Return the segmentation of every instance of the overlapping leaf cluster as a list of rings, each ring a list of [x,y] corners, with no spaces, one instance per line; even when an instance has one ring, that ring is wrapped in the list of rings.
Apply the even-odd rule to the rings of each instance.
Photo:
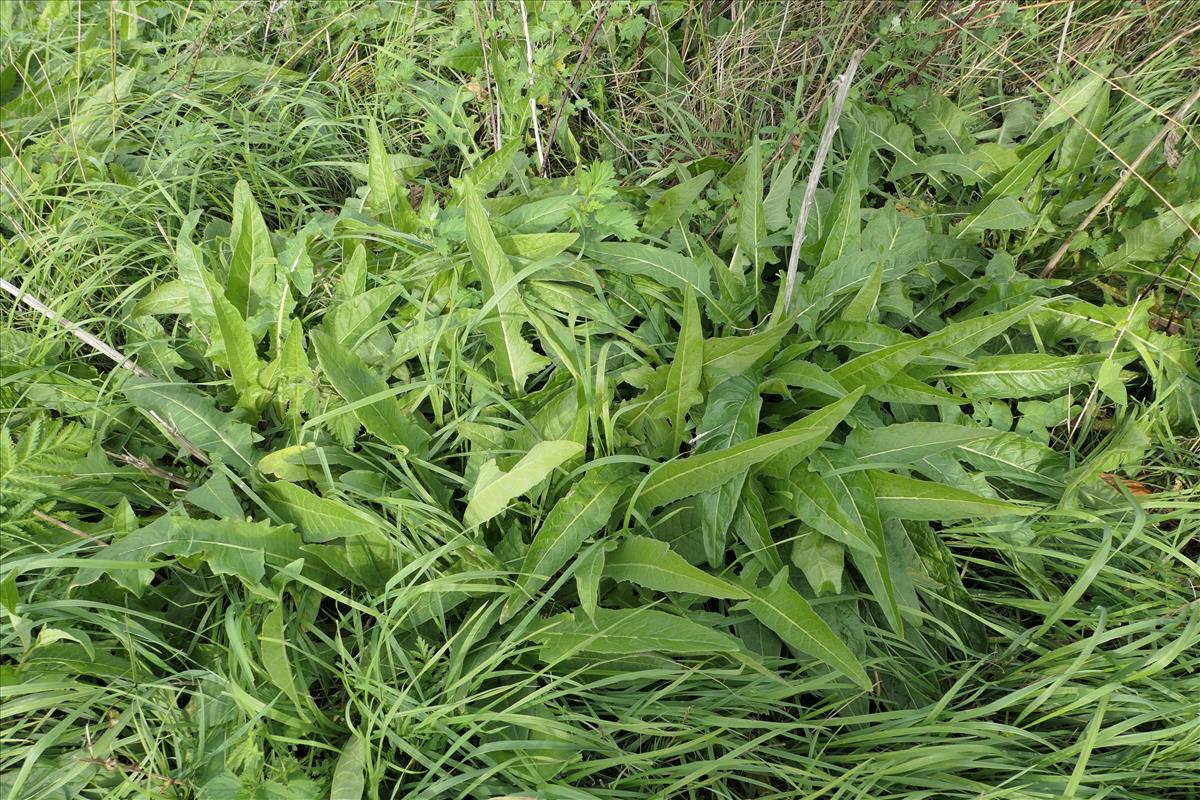
[[[423,163],[390,151],[383,131],[368,126],[361,188],[340,209],[273,232],[246,184],[238,184],[229,221],[195,211],[174,235],[174,277],[131,303],[128,350],[154,377],[73,372],[35,363],[34,399],[0,441],[11,537],[45,526],[16,520],[33,510],[108,544],[74,560],[64,595],[124,609],[126,631],[102,636],[61,608],[39,617],[37,579],[8,570],[3,604],[26,651],[12,678],[29,687],[42,671],[71,672],[78,682],[162,682],[162,702],[178,702],[166,683],[185,678],[193,688],[176,710],[192,757],[168,771],[205,798],[266,791],[360,797],[367,765],[398,796],[491,796],[529,787],[603,792],[611,769],[601,737],[575,727],[556,695],[564,682],[693,666],[763,679],[854,710],[934,701],[867,642],[880,631],[901,650],[942,653],[951,641],[982,649],[985,630],[942,530],[963,519],[1020,548],[1036,538],[1030,515],[1111,504],[1120,492],[1100,477],[1140,458],[1148,434],[1140,409],[1152,404],[1180,431],[1195,425],[1200,375],[1186,342],[1150,327],[1151,307],[1090,304],[1021,269],[1088,209],[1106,180],[1091,171],[1095,142],[1063,124],[1075,115],[1103,128],[1108,85],[1090,78],[1063,94],[1036,125],[986,127],[934,93],[906,113],[860,103],[846,113],[829,188],[818,191],[794,301],[783,300],[780,275],[804,188],[799,152],[764,175],[768,149],[756,144],[737,163],[695,162],[640,188],[621,187],[604,161],[557,180],[531,179],[515,139],[444,187],[418,182]],[[1104,268],[1165,257],[1200,211],[1194,202],[1148,217],[1097,257]],[[735,198],[728,224],[710,232],[693,219],[699,197],[719,190]],[[327,773],[308,774],[288,747],[315,744],[341,753]],[[243,748],[245,729],[265,730],[277,753]],[[125,719],[93,745],[116,753]],[[71,761],[81,787],[104,762]],[[368,709],[351,685],[383,686]],[[1197,154],[1190,165],[1164,193],[1178,201]],[[463,726],[462,706],[498,713]],[[454,783],[470,761],[473,786]],[[17,782],[45,778],[30,765]]]

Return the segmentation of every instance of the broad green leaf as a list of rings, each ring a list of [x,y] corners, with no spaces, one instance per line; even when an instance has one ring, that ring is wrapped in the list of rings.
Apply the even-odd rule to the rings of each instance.
[[[191,309],[192,323],[202,335],[209,339],[208,356],[217,361],[224,353],[224,346],[216,320],[212,297],[213,278],[205,266],[202,250],[190,239],[200,214],[198,210],[192,212],[183,222],[176,244],[175,263]]]
[[[510,137],[498,151],[492,153],[471,168],[465,176],[480,195],[485,196],[495,190],[513,166],[514,162],[521,153],[521,142],[520,137]]]
[[[842,593],[842,581],[844,572],[845,550],[843,544],[815,530],[806,530],[794,539],[792,547],[792,564],[801,570],[806,580],[818,597],[826,595],[834,595]]]
[[[322,327],[341,345],[352,348],[366,335],[380,323],[393,303],[404,289],[397,285],[384,285],[359,293],[332,306],[323,320]]]
[[[967,443],[999,435],[997,430],[947,423],[917,421],[870,429],[866,428],[855,429],[847,438],[846,445],[863,463],[884,463],[907,465],[929,455]]]
[[[394,226],[402,231],[411,233],[418,228],[418,220],[409,201],[406,188],[397,181],[391,158],[387,152],[381,134],[372,120],[367,126],[368,156],[368,203],[372,213],[386,223]]]
[[[807,390],[835,399],[846,396],[846,389],[825,370],[800,356],[776,366],[771,366],[767,375],[767,381],[777,381],[788,387],[794,387]]]
[[[146,567],[82,569],[74,582],[84,586],[105,574],[134,594],[141,595],[153,580],[153,558],[161,556],[201,558],[214,573],[237,576],[253,591],[269,591],[261,586],[267,562],[280,568],[302,557],[300,536],[289,526],[273,526],[265,522],[254,523],[240,520],[200,520],[179,516],[163,516],[148,525],[118,538],[94,556],[108,562],[120,561],[145,563]]]
[[[934,521],[963,518],[1014,515],[1028,513],[1026,509],[1003,501],[981,496],[959,489],[928,481],[901,476],[893,473],[876,470],[869,470],[870,478],[876,492],[881,513],[890,518]]]
[[[1085,386],[1093,380],[1100,367],[1109,357],[1102,355],[1057,356],[1038,354],[986,356],[979,359],[973,368],[943,373],[937,376],[971,399],[1006,398],[1023,398],[1059,394],[1073,387]],[[1134,356],[1127,354],[1120,357],[1123,364]]]
[[[526,380],[530,374],[548,365],[548,359],[535,353],[521,333],[522,324],[528,319],[528,313],[514,288],[498,300],[495,313],[496,319],[485,324],[484,329],[492,349],[492,354],[498,375],[520,395],[523,391]],[[512,267],[493,233],[478,193],[468,181],[463,183],[463,199],[466,215],[467,244],[486,299],[492,299],[515,278]]]
[[[579,455],[585,448],[577,442],[565,440],[539,442],[507,472],[502,472],[493,459],[483,465],[469,495],[464,521],[469,526],[474,527],[480,525],[504,511],[512,500],[527,492],[546,479],[554,469],[569,459]]]
[[[760,463],[773,458],[781,459],[777,469],[786,470],[787,464],[801,460],[822,443],[858,400],[861,393],[857,392],[809,415],[781,431],[763,435],[726,449],[697,455],[660,464],[652,469],[642,487],[638,502],[641,507],[648,510],[715,488]]]
[[[604,526],[627,486],[625,479],[632,471],[624,465],[606,465],[589,471],[550,509],[525,555],[517,582],[517,590],[506,605],[500,621],[506,621],[555,573],[564,566],[579,549],[586,539]]]
[[[544,661],[554,662],[577,652],[594,653],[600,655],[625,655],[655,652],[683,655],[696,655],[737,651],[738,643],[733,638],[680,616],[649,608],[619,609],[596,608],[594,619],[579,611],[554,618],[553,624],[537,632],[534,637],[542,643],[541,657]]]
[[[845,511],[826,480],[819,475],[806,469],[795,469],[783,485],[790,488],[789,508],[801,520],[830,538],[847,546],[858,549],[875,558],[883,554],[878,543],[858,520],[854,519]]]
[[[881,260],[876,266],[871,276],[862,286],[851,301],[842,312],[841,319],[847,322],[859,322],[866,323],[875,318],[875,311],[881,289],[884,270],[884,264]]]
[[[260,367],[255,346],[244,320],[236,309],[224,296],[214,293],[213,298],[215,315],[225,347],[225,352],[234,388],[238,396],[238,406],[252,409],[257,407],[262,395],[262,388],[258,382]]]
[[[350,538],[380,531],[380,521],[371,515],[348,504],[320,496],[292,483],[280,481],[267,484],[263,489],[271,503],[271,508],[282,520],[295,526],[303,535],[305,542],[324,542],[342,538]]]
[[[1028,228],[1036,222],[1037,217],[1026,209],[1016,197],[1007,196],[999,198],[984,210],[974,217],[970,227],[982,230],[1011,230]]]
[[[606,554],[605,546],[598,544],[592,547],[581,556],[575,570],[575,582],[581,610],[594,621],[599,600],[599,586],[605,570]]]
[[[428,159],[401,153],[402,154],[390,154],[388,157],[393,175],[398,175],[406,181],[419,175],[431,166],[432,162]],[[346,165],[347,170],[358,180],[365,182],[370,182],[370,167],[369,162],[351,162]]]
[[[1121,246],[1100,260],[1100,268],[1107,273],[1117,272],[1134,263],[1157,260],[1165,256],[1178,238],[1187,232],[1189,223],[1194,227],[1200,223],[1200,200],[1179,206],[1175,211],[1166,211],[1124,232],[1124,240]]]
[[[775,578],[769,587],[751,590],[751,599],[736,607],[747,610],[764,625],[773,631],[788,645],[817,659],[852,679],[857,686],[869,691],[873,686],[860,662],[803,597],[790,586],[786,569]]]
[[[840,450],[828,455],[824,452],[813,453],[810,468],[818,474],[851,522],[853,527],[862,531],[872,544],[875,551],[873,555],[847,541],[853,548],[850,555],[856,567],[866,582],[875,601],[880,605],[893,629],[898,633],[903,633],[904,623],[899,603],[899,593],[892,575],[892,565],[887,552],[884,524],[874,488],[864,471],[857,469],[837,469],[856,463]],[[840,540],[839,533],[849,532],[834,529],[824,531]]]
[[[709,298],[710,278],[708,270],[694,259],[663,249],[632,242],[601,242],[590,246],[585,252],[601,269],[612,270],[622,274],[648,277],[666,287],[682,291],[689,287],[702,297]]]
[[[189,302],[188,288],[181,278],[160,283],[138,300],[131,313],[132,318],[145,315],[187,314],[191,310]]]
[[[212,399],[192,386],[180,384],[168,384],[133,376],[122,388],[126,396],[138,409],[156,414],[204,452],[217,457],[232,469],[241,474],[251,473],[258,458],[253,446],[256,436],[249,425],[236,421],[232,415],[217,410]]]
[[[771,182],[771,186],[766,198],[763,202],[764,219],[768,232],[774,232],[787,228],[791,220],[788,207],[794,183],[794,176],[799,154],[795,152],[780,169]]]
[[[334,302],[331,304],[335,310],[341,303],[351,301],[356,297],[366,292],[367,266],[367,253],[364,245],[360,241],[352,249],[348,258],[344,258],[340,270],[340,277],[334,291]]]
[[[549,232],[547,233],[515,234],[497,239],[506,254],[536,261],[547,259],[557,256],[577,241],[579,234],[570,232]]]
[[[658,237],[675,224],[693,205],[710,181],[714,173],[710,170],[686,180],[665,191],[649,204],[642,222],[642,232],[651,237]]]
[[[409,419],[410,415],[391,392],[386,381],[352,351],[340,345],[330,335],[314,329],[310,334],[322,372],[339,395],[354,406],[353,413],[367,430],[389,445],[402,448],[404,453],[422,451],[428,439],[426,432]]]
[[[226,284],[225,295],[244,320],[249,318],[266,297],[255,297],[255,292],[261,292],[262,272],[275,257],[266,224],[246,182],[240,179],[236,184],[234,193],[230,243],[232,252]]]
[[[1012,482],[1034,490],[1045,496],[1059,497],[1066,486],[1066,476],[1069,469],[1069,462],[1067,457],[1048,446],[1017,433],[1005,432],[996,437],[961,445],[959,450],[966,461],[989,476]]]
[[[277,601],[263,619],[259,640],[263,665],[273,684],[285,693],[302,715],[304,706],[297,689],[290,659],[288,655],[288,641],[285,621],[283,616],[284,608],[282,602]]]
[[[970,117],[964,110],[937,92],[925,89],[913,114],[913,120],[924,136],[927,144],[934,147],[940,147],[949,153],[965,153],[970,145],[971,138],[968,128]]]
[[[745,161],[745,176],[738,204],[737,241],[741,256],[750,263],[752,273],[755,277],[754,286],[758,286],[758,280],[761,275],[763,255],[760,251],[760,242],[766,237],[766,227],[763,208],[763,180],[760,153],[762,144],[755,138],[748,150]]]
[[[1062,138],[1062,134],[1052,137],[1045,143],[1028,154],[989,189],[973,211],[956,228],[959,237],[972,228],[979,229],[978,219],[990,210],[992,206],[1002,198],[1009,197],[1018,197],[1023,193],[1049,156],[1058,146]]]
[[[550,232],[562,227],[576,210],[583,204],[584,198],[577,194],[561,194],[522,203],[515,208],[497,219],[498,226],[509,231],[514,235],[523,234],[533,234]],[[482,193],[476,190],[481,198]]]
[[[652,590],[666,592],[680,592],[725,599],[746,599],[747,593],[736,585],[706,572],[691,565],[681,556],[671,550],[666,542],[641,536],[628,536],[615,551],[607,556],[604,570],[606,575],[618,581],[628,581]]]
[[[869,392],[884,384],[930,348],[930,339],[926,338],[902,342],[859,355],[841,364],[830,373],[830,377],[838,384],[849,389],[861,389],[865,392]]]
[[[334,768],[331,791],[329,800],[362,800],[366,789],[366,768],[365,764],[366,750],[365,740],[357,734],[352,734],[343,747]]]
[[[870,147],[866,138],[866,126],[859,126],[859,132],[852,152],[834,198],[828,230],[823,240],[818,264],[822,267],[832,263],[842,256],[859,249],[861,238],[861,211],[860,207],[862,190],[859,181],[859,174],[865,171]]]
[[[1091,171],[1101,136],[1108,117],[1110,91],[1107,86],[1102,86],[1093,96],[1082,113],[1078,117],[1078,123],[1071,126],[1065,134],[1057,155],[1057,170],[1059,174],[1068,177]]]
[[[669,452],[676,452],[680,443],[686,438],[686,418],[689,410],[704,398],[699,390],[703,364],[704,342],[699,309],[694,291],[689,288],[685,293],[684,314],[675,355],[667,374],[665,392],[661,399],[661,404],[672,426],[672,438],[669,444]]]
[[[927,156],[914,163],[899,159],[888,175],[888,181],[896,181],[914,174],[939,175],[945,171],[961,178],[966,185],[973,185],[982,181],[985,177],[980,167],[980,159],[976,153],[961,153],[956,152]]]
[[[703,384],[710,389],[726,379],[747,373],[757,364],[765,360],[778,351],[780,343],[792,326],[785,320],[756,333],[742,336],[731,336],[708,339],[703,342]]]
[[[187,491],[184,496],[186,501],[219,518],[232,519],[244,519],[245,515],[237,496],[224,471],[214,471],[207,480]]]
[[[997,313],[984,314],[968,319],[953,322],[922,340],[931,348],[941,349],[958,355],[969,356],[990,340],[1026,317],[1048,301],[1044,298],[1035,298],[1013,309]]]
[[[750,373],[723,380],[710,391],[703,417],[697,429],[695,452],[700,453],[724,449],[753,438],[757,432],[762,401],[758,389],[758,374]],[[719,487],[700,494],[697,499],[704,544],[709,564],[715,568],[724,565],[729,530],[735,518],[745,482],[745,475],[739,475]]]
[[[1109,69],[1093,71],[1069,86],[1057,96],[1050,98],[1046,113],[1028,139],[1034,141],[1041,132],[1072,119],[1085,109],[1097,94],[1102,92],[1107,93],[1106,80]]]

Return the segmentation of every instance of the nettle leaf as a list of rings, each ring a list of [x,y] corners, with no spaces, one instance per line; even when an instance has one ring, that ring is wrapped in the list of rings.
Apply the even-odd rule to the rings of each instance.
[[[760,463],[775,459],[772,469],[785,473],[822,443],[859,399],[861,393],[856,392],[809,415],[781,431],[760,436],[729,448],[663,463],[652,469],[643,484],[638,500],[639,507],[648,510],[718,487]]]
[[[628,477],[634,472],[630,466],[615,464],[591,469],[551,508],[525,554],[517,580],[516,591],[505,607],[500,621],[506,621],[539,589],[576,554],[587,538],[604,527],[619,500],[628,487]]]
[[[472,527],[479,526],[504,511],[512,500],[526,493],[547,478],[556,467],[583,452],[584,446],[578,442],[565,440],[539,442],[507,472],[501,471],[493,459],[482,465],[477,479],[470,492],[464,518],[465,524]]]
[[[628,581],[652,590],[666,592],[681,592],[716,598],[733,599],[743,599],[747,597],[746,592],[735,584],[709,574],[691,565],[681,556],[671,550],[666,542],[645,537],[631,536],[626,538],[616,550],[607,556],[604,572],[607,576],[619,581]]]
[[[701,655],[736,651],[739,647],[736,639],[681,616],[650,608],[618,609],[597,608],[593,618],[579,610],[553,618],[551,624],[537,632],[533,638],[542,643],[541,656],[544,661],[555,662],[576,653],[589,653],[608,656],[658,652],[676,655]]]
[[[231,414],[217,410],[214,401],[194,387],[181,384],[165,383],[133,376],[122,388],[130,402],[139,409],[155,414],[203,451],[218,458],[233,470],[242,474],[251,474],[259,457],[253,445],[257,438],[249,425],[236,421]]]
[[[529,316],[514,284],[515,276],[509,260],[495,237],[477,191],[469,182],[463,182],[463,201],[466,213],[467,245],[486,300],[496,300],[494,319],[483,324],[497,372],[518,394],[522,393],[528,376],[550,364],[548,359],[536,353],[522,335],[521,328]]]
[[[773,631],[788,645],[819,660],[847,676],[862,689],[870,691],[873,686],[864,668],[848,647],[800,594],[789,585],[787,570],[781,571],[767,588],[750,590],[752,598],[736,607],[748,611],[764,625]]]

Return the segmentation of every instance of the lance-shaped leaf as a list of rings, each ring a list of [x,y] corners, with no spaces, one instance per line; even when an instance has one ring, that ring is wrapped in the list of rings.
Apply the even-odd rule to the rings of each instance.
[[[717,598],[732,599],[744,599],[748,596],[741,587],[706,572],[688,563],[683,557],[671,550],[666,542],[641,536],[631,536],[626,538],[614,552],[608,555],[604,571],[607,576],[619,581],[628,581],[649,589],[666,592],[682,592]]]
[[[589,471],[549,511],[525,555],[517,582],[517,590],[506,605],[500,621],[506,621],[556,572],[564,566],[578,551],[586,539],[604,526],[621,496],[627,487],[626,479],[633,470],[628,466],[617,464],[599,467]]]
[[[560,615],[553,624],[537,632],[534,637],[542,643],[541,655],[544,661],[553,662],[577,652],[605,655],[626,655],[655,652],[683,655],[695,655],[736,651],[739,646],[735,639],[691,620],[652,608],[615,609],[597,608],[593,617],[589,617],[581,611]]]
[[[781,431],[760,436],[729,448],[663,463],[652,469],[642,488],[638,503],[646,511],[717,487],[754,466],[769,459],[781,457],[776,469],[787,470],[787,462],[794,464],[808,455],[826,438],[856,403],[861,393],[854,393],[810,415]]]
[[[568,440],[555,440],[539,442],[507,472],[501,471],[493,459],[482,465],[477,479],[470,493],[464,519],[467,526],[478,526],[501,513],[513,499],[524,494],[547,478],[555,468],[583,451],[584,446],[577,442]]]
[[[881,515],[891,518],[936,521],[961,518],[1003,516],[1029,513],[1028,509],[1005,502],[934,482],[911,478],[884,471],[870,470],[869,475],[876,494]]]
[[[548,365],[550,360],[535,353],[530,345],[522,336],[521,327],[528,317],[528,313],[514,287],[510,286],[514,278],[512,266],[492,231],[478,193],[469,181],[463,181],[463,199],[466,217],[467,244],[475,270],[481,282],[485,299],[496,298],[495,319],[484,323],[484,330],[492,350],[492,355],[499,376],[519,394],[523,392],[526,379],[532,373]],[[496,296],[503,291],[503,296]]]
[[[863,689],[870,690],[872,685],[862,665],[846,645],[798,592],[790,586],[786,569],[779,573],[769,587],[751,590],[751,598],[737,607],[747,610],[764,625],[773,631],[788,645],[817,659],[849,677]]]

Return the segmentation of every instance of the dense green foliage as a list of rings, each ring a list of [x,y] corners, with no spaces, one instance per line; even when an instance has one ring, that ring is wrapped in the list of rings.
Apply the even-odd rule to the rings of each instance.
[[[1164,3],[1154,17],[1096,1],[1048,11],[1005,4],[968,27],[971,7],[945,14],[918,4],[843,14],[855,4],[579,3],[492,4],[51,3],[2,4],[2,277],[121,352],[120,366],[17,298],[3,293],[0,573],[0,798],[466,798],[1190,798],[1200,797],[1200,428],[1196,266],[1200,255],[1200,157],[1194,106],[1111,203],[1103,198],[1200,81],[1193,3]],[[853,44],[871,44],[815,194],[791,299],[782,282],[832,84]],[[1052,277],[1039,275],[1065,240],[1071,244]]]

